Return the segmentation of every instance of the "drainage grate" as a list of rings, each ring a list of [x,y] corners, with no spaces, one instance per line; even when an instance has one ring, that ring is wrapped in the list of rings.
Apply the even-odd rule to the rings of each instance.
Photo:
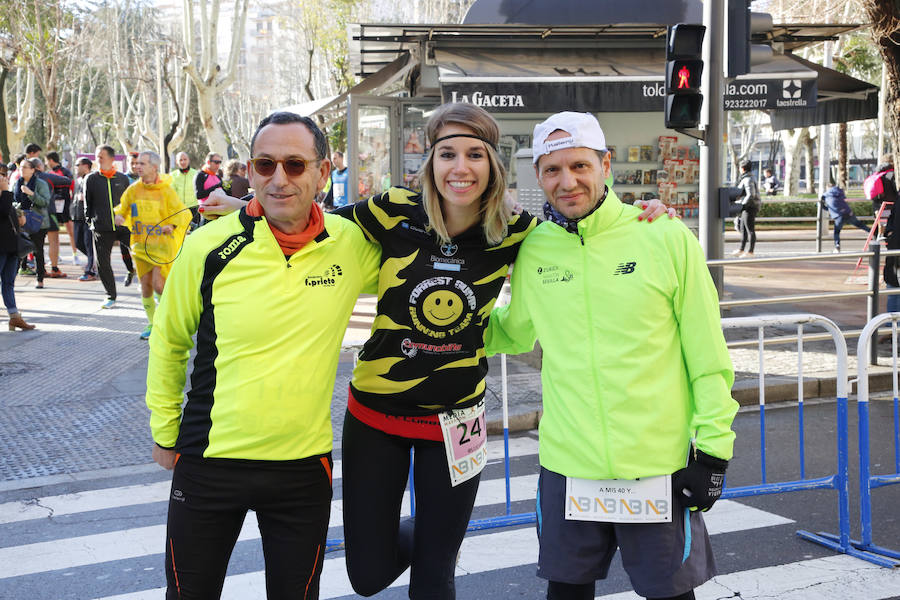
[[[14,362],[4,363],[0,362],[0,377],[5,376],[22,374],[37,369],[38,365],[30,363]]]

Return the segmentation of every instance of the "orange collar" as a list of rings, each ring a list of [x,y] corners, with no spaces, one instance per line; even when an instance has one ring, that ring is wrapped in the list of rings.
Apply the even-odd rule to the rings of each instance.
[[[104,176],[111,179],[112,178],[116,175],[116,168],[114,164],[111,168],[112,169],[106,170],[100,169],[100,173]]]
[[[269,224],[270,229],[283,252],[286,256],[290,256],[297,252],[310,241],[316,238],[324,229],[324,215],[320,206],[314,202],[311,208],[307,227],[302,232],[295,234],[286,234]],[[264,209],[255,196],[246,207],[247,214],[252,217],[260,217],[265,215]]]

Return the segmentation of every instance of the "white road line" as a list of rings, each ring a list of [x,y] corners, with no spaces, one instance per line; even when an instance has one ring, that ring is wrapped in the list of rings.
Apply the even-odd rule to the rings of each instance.
[[[15,522],[101,510],[130,506],[167,500],[170,486],[170,480],[155,483],[93,490],[76,493],[44,497],[0,504],[0,525]],[[510,439],[510,457],[518,457],[532,455],[537,452],[538,441],[530,437],[517,437]],[[488,442],[488,462],[503,460],[503,441],[499,439]],[[334,480],[340,479],[342,475],[342,461],[336,460],[333,470]]]
[[[458,577],[472,574],[536,563],[538,553],[537,540],[532,527],[478,535],[471,535],[464,540],[456,573]],[[733,501],[722,500],[705,517],[711,535],[791,522],[783,517],[745,506]],[[227,600],[251,600],[265,598],[264,572],[259,571],[227,577],[222,599]],[[320,588],[320,596],[323,600],[353,594],[346,572],[344,557],[325,560]],[[162,596],[161,588],[108,597],[101,600],[155,600]],[[408,585],[408,572],[396,580],[391,587]],[[4,558],[0,554],[0,565]]]
[[[18,546],[0,547],[0,579],[52,570],[69,568],[160,553],[165,543],[165,524],[61,539]],[[505,502],[505,483],[503,479],[485,481],[480,485],[475,506],[497,505]],[[535,498],[537,475],[529,475],[511,479],[511,493],[513,500]],[[251,512],[246,518],[239,539],[246,540],[260,538],[255,514]],[[342,500],[334,500],[329,527],[342,527]],[[409,515],[408,491],[404,496],[402,516]]]
[[[894,570],[880,567],[846,555],[835,555],[827,557],[721,575],[694,590],[697,600],[714,600],[722,598],[740,598],[744,600],[813,600],[841,600],[854,599],[879,600],[900,595],[900,577]],[[638,600],[642,598],[631,592],[598,596],[596,600]]]

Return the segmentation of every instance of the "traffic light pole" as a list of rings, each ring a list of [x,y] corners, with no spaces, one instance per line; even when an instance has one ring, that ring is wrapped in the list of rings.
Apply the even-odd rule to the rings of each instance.
[[[718,188],[721,184],[724,119],[723,99],[724,93],[723,59],[724,45],[723,27],[724,17],[724,0],[706,0],[703,4],[703,23],[706,27],[703,50],[704,68],[702,76],[703,110],[705,129],[705,141],[700,142],[700,170],[699,193],[701,203],[699,214],[699,238],[707,260],[723,258],[723,222],[718,213]],[[723,290],[723,276],[721,267],[711,267],[710,272],[721,297]]]

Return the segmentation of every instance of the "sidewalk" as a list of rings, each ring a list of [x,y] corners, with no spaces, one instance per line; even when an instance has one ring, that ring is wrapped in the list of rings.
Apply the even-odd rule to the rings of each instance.
[[[120,258],[115,254],[112,261],[117,273],[119,303],[111,311],[99,308],[105,296],[100,282],[77,282],[81,267],[60,265],[68,279],[45,279],[45,290],[35,290],[33,276],[16,279],[16,301],[25,318],[39,328],[30,332],[0,332],[0,483],[28,479],[21,484],[130,465],[147,465],[152,444],[144,398],[148,344],[137,337],[146,324],[137,283],[125,289],[121,284],[124,273]],[[726,298],[753,298],[792,293],[860,289],[861,285],[847,282],[853,263],[828,263],[816,261],[783,265],[738,265],[725,270]],[[541,394],[540,373],[533,361],[508,357],[509,426],[512,431],[535,428],[540,411]],[[341,429],[355,350],[367,339],[375,308],[375,297],[361,297],[353,313],[338,366],[332,413],[336,447],[341,443]],[[725,316],[806,312],[825,314],[845,329],[861,328],[865,321],[865,299],[855,298],[804,306],[774,305],[743,307],[727,311]],[[765,351],[766,403],[796,399],[797,356],[791,346],[771,346]],[[805,343],[805,398],[834,397],[835,361],[829,342]],[[731,349],[737,377],[733,395],[743,403],[757,403],[758,359],[755,347]],[[490,432],[502,430],[502,383],[499,357],[491,358],[486,397]],[[872,379],[870,390],[890,389],[889,379],[882,374]],[[729,332],[728,337],[756,338],[756,331]],[[855,377],[855,357],[851,357],[849,375]],[[851,353],[855,355],[855,340],[851,340]]]

